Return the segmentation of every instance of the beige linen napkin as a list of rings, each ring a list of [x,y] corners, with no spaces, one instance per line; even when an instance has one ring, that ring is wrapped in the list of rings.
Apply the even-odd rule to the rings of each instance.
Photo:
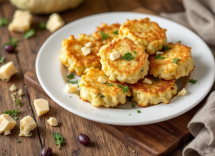
[[[183,2],[186,12],[175,13],[171,14],[161,13],[161,17],[162,16],[175,21],[191,29],[197,33],[205,42],[209,44],[212,51],[215,57],[215,0],[183,0]],[[198,112],[196,114],[193,118],[188,125],[191,134],[196,138],[184,148],[183,153],[184,156],[215,156],[215,91],[213,91],[208,98],[203,108]]]

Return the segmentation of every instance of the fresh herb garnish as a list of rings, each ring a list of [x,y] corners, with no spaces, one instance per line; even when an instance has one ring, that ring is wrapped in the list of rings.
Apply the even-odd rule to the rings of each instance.
[[[159,78],[154,78],[153,80],[157,82],[158,82]]]
[[[119,84],[117,84],[118,87],[122,89],[123,93],[127,92],[125,93],[127,93],[129,88],[128,86],[123,86]]]
[[[18,120],[19,118],[18,117],[14,117],[14,120]]]
[[[72,74],[70,74],[66,77],[69,79],[73,79],[74,78],[74,74],[70,73]]]
[[[163,47],[162,51],[166,51],[170,49],[172,49],[164,45],[162,45],[162,49]]]
[[[20,101],[20,99],[16,99],[15,102],[16,100],[16,105],[20,105],[18,106],[22,107],[22,105]]]
[[[32,28],[30,29],[24,34],[24,38],[27,39],[31,37],[35,34],[35,30]]]
[[[32,116],[35,116],[35,114],[32,114]]]
[[[118,31],[118,30],[111,32],[114,34],[119,34]]]
[[[113,83],[109,83],[111,84],[108,84],[108,86],[113,86]]]
[[[134,57],[130,52],[126,52],[128,53],[125,53],[123,57],[121,59],[127,60],[128,61],[133,59]]]
[[[57,133],[53,133],[53,136],[52,136],[55,141],[54,143],[57,145],[58,145],[59,149],[61,146],[61,144],[65,143],[65,140],[61,134],[56,132]]]
[[[161,57],[159,53],[158,55],[155,55],[154,58],[157,59],[162,59],[162,60],[166,57]]]
[[[137,113],[141,113],[141,111],[139,110],[137,110]]]
[[[136,55],[136,51],[134,51],[134,55]]]
[[[104,76],[107,77],[106,73]]]
[[[19,111],[19,109],[15,109],[13,110],[9,110],[2,112],[5,114],[7,114],[11,116],[15,116],[16,117]]]
[[[41,22],[39,25],[40,30],[41,29],[45,29],[46,27],[46,22]]]
[[[191,85],[194,84],[196,84],[197,80],[191,79],[189,79],[189,83],[191,83]]]
[[[131,114],[128,115],[131,116]]]
[[[72,96],[69,97],[72,98]]]
[[[79,89],[79,84],[78,87]]]
[[[0,63],[3,63],[4,61],[4,57],[2,57],[4,56],[0,57]]]
[[[181,58],[174,58],[173,61],[173,63],[178,64],[178,60]]]
[[[110,36],[102,31],[100,31],[102,38],[102,40],[104,40],[110,37]]]
[[[17,144],[18,143],[22,142],[20,140],[16,140]]]
[[[135,103],[130,104],[132,105],[132,109],[133,108],[135,107]]]
[[[68,80],[66,81],[72,84],[78,83],[79,80],[77,79],[78,80],[70,81]]]
[[[0,26],[4,26],[8,24],[8,19],[6,18],[0,18]]]
[[[17,44],[17,40],[13,37],[12,36],[11,40],[5,43],[4,42],[4,46],[10,44],[15,48],[16,48]]]
[[[178,43],[181,43],[183,41],[179,40]]]
[[[105,96],[101,94],[100,96],[101,98],[105,98]]]

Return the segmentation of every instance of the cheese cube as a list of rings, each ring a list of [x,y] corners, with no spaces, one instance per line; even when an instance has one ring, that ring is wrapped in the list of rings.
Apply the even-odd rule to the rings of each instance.
[[[115,60],[119,58],[120,58],[120,53],[116,51],[114,53],[113,51],[110,55],[110,59],[112,60]]]
[[[66,84],[66,89],[65,87],[66,91],[66,92],[70,93],[74,93],[77,89],[77,85],[71,84]]]
[[[36,111],[37,115],[40,116],[48,112],[49,110],[49,105],[47,100],[43,99],[36,99],[35,101],[34,99],[34,104]]]
[[[46,121],[48,122],[50,126],[57,126],[58,124],[58,122],[56,118],[50,117],[49,120]]]
[[[152,84],[152,81],[150,79],[146,78],[144,78],[143,83],[150,84]]]
[[[10,130],[14,128],[16,124],[16,121],[11,117],[7,114],[2,114],[0,117],[0,134],[4,132],[4,135],[6,135],[10,134]]]
[[[92,46],[92,42],[89,42],[85,44],[85,47],[90,48]]]
[[[16,10],[14,15],[13,18],[12,22],[10,23],[8,29],[10,30],[8,31],[24,32],[30,29],[30,27],[32,19],[32,15],[28,11]]]
[[[86,47],[83,47],[81,50],[84,56],[86,56],[91,53],[91,52],[90,48]]]
[[[32,134],[30,131],[34,130],[37,126],[35,121],[34,120],[31,116],[28,116],[24,117],[24,118],[20,120],[20,132],[19,136],[21,136],[30,137]]]
[[[103,77],[99,77],[98,80],[100,83],[106,83],[106,81]]]
[[[4,81],[9,81],[12,75],[15,75],[13,74],[17,73],[17,71],[15,67],[14,66],[13,62],[8,62],[8,63],[0,67],[0,79],[2,79]]]
[[[62,27],[65,23],[59,14],[55,13],[51,14],[53,15],[50,15],[46,25],[46,29],[50,31],[51,33]]]
[[[156,54],[157,55],[163,54],[163,52],[159,51],[157,51]]]
[[[185,88],[183,88],[179,93],[178,91],[178,96],[184,96],[187,92]]]

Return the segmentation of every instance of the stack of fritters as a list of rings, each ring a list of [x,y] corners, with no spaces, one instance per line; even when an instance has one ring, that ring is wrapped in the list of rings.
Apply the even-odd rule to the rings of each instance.
[[[101,27],[97,27],[97,30],[92,36],[82,35],[76,40],[73,35],[68,39],[63,41],[61,54],[60,58],[62,63],[67,66],[70,72],[76,72],[77,75],[82,75],[79,83],[80,89],[80,99],[91,102],[93,106],[115,107],[119,104],[125,104],[126,100],[126,96],[133,96],[132,101],[137,102],[139,106],[144,107],[152,104],[165,103],[169,103],[170,99],[177,93],[177,87],[175,83],[175,79],[186,76],[194,69],[193,60],[191,53],[191,48],[179,43],[174,44],[169,42],[167,45],[166,29],[161,28],[157,23],[151,22],[149,18],[142,19],[128,20],[120,26],[118,23],[109,25],[102,23]],[[81,51],[81,50],[87,42],[92,42],[91,51],[90,55],[84,56]],[[114,53],[118,53],[112,59]],[[102,79],[102,82],[97,79]]]

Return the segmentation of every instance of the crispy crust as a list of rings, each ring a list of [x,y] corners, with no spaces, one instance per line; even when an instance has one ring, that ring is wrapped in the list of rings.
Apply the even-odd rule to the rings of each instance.
[[[131,20],[127,20],[127,22],[123,23],[120,28],[119,31],[119,36],[122,37],[127,37],[134,41],[137,44],[139,44],[145,47],[147,53],[151,55],[153,55],[157,50],[161,50],[162,49],[162,45],[165,45],[167,41],[166,34],[166,29],[162,29],[157,23],[153,22],[151,22],[149,18],[144,18],[146,19],[142,19],[136,20],[138,19]]]
[[[80,92],[80,97],[82,100],[91,102],[93,106],[99,107],[97,106],[111,107],[115,107],[119,104],[125,104],[126,102],[126,96],[130,96],[130,90],[128,90],[128,92],[123,93],[122,89],[117,86],[117,84],[119,84],[123,86],[126,86],[126,84],[121,83],[117,82],[113,82],[108,79],[108,77],[106,77],[104,72],[101,70],[93,68],[89,68],[84,72],[85,74],[84,76],[83,74],[79,82]],[[107,83],[103,84],[97,81],[100,76],[106,79]],[[114,86],[108,86],[111,82],[113,85]],[[102,97],[101,99],[101,95],[104,95],[103,99]]]
[[[107,76],[111,76],[108,78],[112,81],[116,81],[117,80],[123,83],[132,83],[132,84],[136,83],[139,79],[144,78],[145,75],[147,75],[149,67],[148,56],[149,55],[144,52],[144,47],[134,44],[134,42],[126,37],[125,38],[121,38],[115,39],[110,43],[107,45],[103,46],[100,50],[98,54],[101,58],[102,69]],[[122,57],[114,61],[110,60],[110,54],[115,51],[118,51]],[[120,59],[129,51],[134,57],[134,59],[128,61],[123,59]],[[133,54],[135,50],[136,54]]]
[[[162,102],[167,104],[169,103],[171,98],[177,93],[177,87],[175,83],[175,80],[171,80],[167,81],[168,80],[162,80],[154,81],[155,78],[150,76],[147,76],[148,79],[152,80],[152,84],[149,84],[143,83],[143,79],[139,80],[138,83],[130,85],[131,94],[133,97],[132,101],[133,101],[137,102],[140,107],[145,107],[151,104],[155,105]]]
[[[62,50],[60,55],[60,59],[62,63],[63,64],[67,67],[68,67],[69,72],[76,72],[77,75],[81,76],[85,69],[90,67],[101,68],[100,59],[97,55],[101,46],[102,46],[101,42],[95,39],[91,36],[86,35],[84,34],[80,34],[78,39],[75,39],[73,35],[71,35],[68,39],[64,39],[62,43]],[[92,42],[92,46],[90,47],[91,51],[90,55],[84,56],[81,50],[81,48],[85,46],[86,42],[87,44],[88,42]]]
[[[190,72],[190,71],[194,70],[193,57],[192,59],[191,52],[191,47],[188,47],[179,43],[173,44],[174,43],[170,43],[165,46],[172,48],[171,49],[164,52],[165,53],[159,56],[164,57],[166,58],[162,59],[155,59],[154,56],[150,56],[149,59],[150,65],[149,74],[155,76],[153,77],[158,77],[166,80],[177,79],[184,76],[188,76]],[[173,62],[173,58],[174,60],[175,58],[179,58],[178,62],[177,64]]]
[[[114,34],[113,31],[119,30],[120,26],[120,24],[116,23],[110,25],[103,23],[101,23],[101,27],[97,27],[96,29],[98,29],[93,33],[93,37],[94,37],[99,40],[105,45],[111,42],[114,38],[118,38],[119,36],[118,34]],[[104,40],[102,40],[101,31],[102,31],[110,36],[110,37]]]

